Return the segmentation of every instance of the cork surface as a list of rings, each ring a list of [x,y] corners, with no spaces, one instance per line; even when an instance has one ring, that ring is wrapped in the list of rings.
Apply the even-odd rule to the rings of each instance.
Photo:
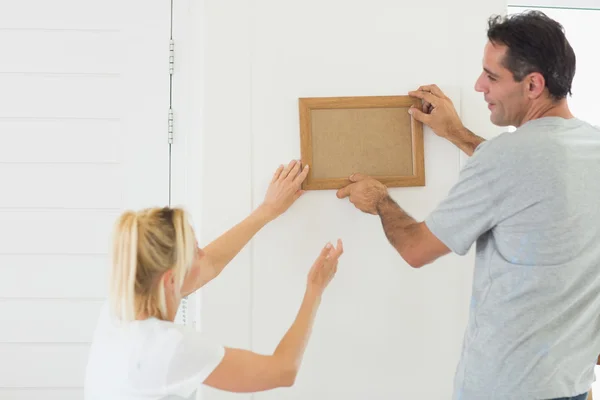
[[[353,173],[358,172],[372,176],[412,176],[413,170],[411,120],[407,107],[392,108],[327,109],[311,110],[312,152],[312,173],[314,179],[325,179],[346,177]]]

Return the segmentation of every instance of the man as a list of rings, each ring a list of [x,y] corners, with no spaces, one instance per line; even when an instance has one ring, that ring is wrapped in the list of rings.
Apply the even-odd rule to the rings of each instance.
[[[452,251],[463,256],[476,241],[476,259],[470,315],[455,379],[454,399],[473,400],[584,399],[594,380],[594,368],[600,349],[600,189],[600,130],[572,116],[566,101],[575,71],[575,55],[565,36],[561,25],[539,12],[530,12],[509,17],[489,19],[488,40],[484,51],[483,70],[475,85],[475,91],[482,92],[491,112],[491,121],[498,126],[513,126],[518,129],[487,141],[475,135],[463,126],[451,102],[436,85],[424,86],[409,95],[422,99],[423,109],[411,108],[412,117],[430,127],[436,134],[449,140],[471,157],[447,197],[424,222],[418,222],[398,206],[381,183],[358,173],[350,177],[352,183],[337,192],[339,198],[348,197],[359,210],[380,216],[385,234],[392,245],[412,267],[419,268]]]

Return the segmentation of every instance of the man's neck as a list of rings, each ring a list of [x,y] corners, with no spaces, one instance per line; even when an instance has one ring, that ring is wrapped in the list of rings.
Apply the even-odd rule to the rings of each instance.
[[[573,114],[571,113],[566,99],[562,99],[558,101],[553,101],[549,100],[532,106],[525,115],[519,125],[515,125],[518,127],[530,121],[546,117],[558,117],[566,119],[570,119],[574,118]]]

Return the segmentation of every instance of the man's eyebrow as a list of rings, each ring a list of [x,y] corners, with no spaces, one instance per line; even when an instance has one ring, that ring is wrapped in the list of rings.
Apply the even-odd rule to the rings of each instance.
[[[484,67],[484,69],[483,67],[484,71],[494,77],[498,78],[499,76],[499,75],[492,72],[488,69]]]

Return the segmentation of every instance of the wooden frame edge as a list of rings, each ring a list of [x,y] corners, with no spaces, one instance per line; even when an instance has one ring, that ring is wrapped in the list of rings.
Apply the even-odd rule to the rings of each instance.
[[[310,114],[313,109],[336,109],[406,107],[415,106],[420,107],[421,101],[406,95],[396,96],[369,96],[347,97],[306,97],[298,99],[300,122],[301,160],[302,165],[309,165],[311,169],[302,185],[302,190],[321,190],[338,189],[351,183],[348,178],[314,179],[312,169],[312,130]],[[425,186],[424,149],[423,127],[421,122],[417,121],[411,115],[411,147],[413,159],[413,176],[372,176],[386,186],[399,187],[412,187]]]

